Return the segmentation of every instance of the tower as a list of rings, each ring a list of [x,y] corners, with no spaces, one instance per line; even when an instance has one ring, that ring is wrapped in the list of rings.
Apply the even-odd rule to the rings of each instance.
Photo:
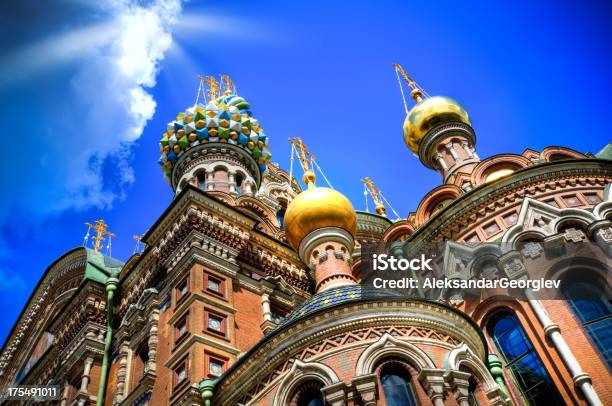
[[[429,97],[404,70],[399,64],[394,64],[397,74],[401,75],[411,90],[410,94],[417,104],[410,110],[406,109],[406,116],[403,127],[404,140],[410,149],[420,160],[424,165],[439,172],[445,183],[459,170],[476,164],[481,161],[475,150],[476,137],[467,112],[459,103],[452,99],[444,96],[437,96]],[[400,88],[403,92],[402,85],[400,80]]]
[[[290,244],[312,271],[315,284],[315,291],[319,292],[340,286],[353,285],[357,283],[351,272],[351,256],[354,245],[357,224],[355,211],[350,201],[342,194],[329,188],[315,186],[316,177],[312,169],[312,157],[300,139],[295,139],[296,147],[301,165],[304,170],[304,182],[308,185],[308,189],[295,197],[288,207],[284,219],[287,240]]]
[[[224,192],[236,197],[242,195],[253,195],[261,185],[262,175],[266,170],[271,155],[268,148],[268,140],[257,120],[253,118],[249,103],[242,97],[237,95],[232,80],[226,75],[221,75],[221,83],[211,76],[206,77],[198,76],[200,83],[195,105],[180,113],[170,122],[160,142],[160,157],[159,162],[166,178],[177,195],[189,184],[209,192]],[[205,104],[199,102],[200,96],[204,99]]]

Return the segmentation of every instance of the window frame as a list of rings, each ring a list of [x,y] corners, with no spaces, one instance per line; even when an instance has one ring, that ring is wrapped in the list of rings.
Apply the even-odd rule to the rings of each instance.
[[[175,298],[175,305],[177,305],[182,302],[189,296],[191,292],[190,285],[190,278],[188,274],[187,276],[180,281],[174,288]],[[182,293],[182,289],[181,288],[184,284],[186,288],[186,293]]]
[[[204,323],[205,321],[204,330],[207,332],[209,332],[221,337],[227,338],[228,334],[227,333],[227,316],[211,310],[205,308],[204,313]],[[215,330],[209,326],[209,320],[212,316],[213,319],[216,319],[221,322],[221,330]]]
[[[221,298],[226,298],[226,279],[210,272],[205,270],[203,273],[204,276],[203,281],[203,289],[204,291],[212,294]],[[212,279],[219,282],[219,291],[215,291],[214,289],[209,288],[209,280]]]
[[[190,315],[188,311],[186,314],[179,318],[179,320],[174,323],[174,341],[175,345],[177,345],[183,341],[184,341],[184,339],[190,335],[189,326],[190,326],[189,322]],[[179,329],[178,324],[184,321],[185,321],[185,326],[186,330],[183,334],[179,334]]]
[[[206,351],[205,354],[205,375],[209,378],[213,379],[217,378],[226,372],[229,360],[229,358],[221,355]],[[210,365],[211,360],[217,362],[221,364],[221,371],[222,369],[221,375],[216,375],[211,372]]]
[[[187,355],[172,368],[172,387],[173,391],[182,386],[184,383],[189,381],[189,356]],[[185,378],[182,380],[178,380],[179,373],[176,371],[181,367],[185,368]]]

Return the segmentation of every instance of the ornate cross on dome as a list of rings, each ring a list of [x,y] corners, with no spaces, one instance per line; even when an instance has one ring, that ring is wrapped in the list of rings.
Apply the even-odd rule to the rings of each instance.
[[[366,177],[360,181],[364,183],[376,205],[376,212],[380,215],[386,214],[386,210],[384,205],[381,199],[382,192],[373,182],[369,177]]]
[[[411,96],[417,103],[421,102],[423,98],[424,92],[417,84],[415,80],[411,78],[400,64],[393,64],[395,69],[404,79],[408,85],[411,90]]]
[[[298,158],[304,171],[305,172],[312,171],[312,162],[314,161],[314,157],[308,150],[306,146],[303,142],[298,136],[294,138],[289,138],[289,142],[295,147],[298,154]]]
[[[107,235],[110,238],[117,236],[108,230],[108,226],[103,219],[99,219],[94,224],[88,223],[84,223],[89,227],[88,232],[85,238],[86,241],[89,234],[89,229],[93,229],[95,231],[96,235],[92,237],[93,243],[93,248],[96,252],[100,251],[101,245]]]
[[[221,74],[220,76],[221,80],[223,83],[223,87],[226,94],[232,93],[236,93],[235,86],[232,80],[229,75],[225,74]]]
[[[212,76],[207,76],[205,80],[205,81],[208,86],[207,92],[209,97],[209,101],[214,101],[216,98],[220,96],[220,85],[218,81]]]

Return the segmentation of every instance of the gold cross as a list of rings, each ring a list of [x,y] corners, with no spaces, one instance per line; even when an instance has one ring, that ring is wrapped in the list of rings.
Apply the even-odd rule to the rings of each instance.
[[[376,205],[376,210],[378,214],[384,215],[387,212],[380,198],[382,194],[382,192],[373,182],[369,177],[365,177],[365,178],[361,180],[367,188],[370,194]]]
[[[423,90],[417,85],[415,80],[411,78],[400,64],[392,64],[395,68],[402,76],[412,91],[411,94],[415,101],[420,102],[422,99],[423,94]]]
[[[105,220],[99,219],[94,224],[88,223],[84,223],[89,227],[94,228],[92,229],[96,232],[96,236],[92,237],[92,240],[94,240],[94,246],[93,244],[94,251],[98,252],[100,250],[102,242],[105,240],[104,236],[115,237],[116,235],[108,230],[108,225],[103,221]]]
[[[312,161],[314,160],[314,156],[309,152],[306,146],[298,136],[294,138],[289,138],[289,142],[296,148],[298,157],[300,161],[302,167],[305,172],[311,171]]]
[[[225,92],[235,92],[234,88],[234,84],[232,80],[229,75],[223,74],[220,75],[223,85]]]
[[[220,94],[220,90],[219,83],[213,76],[210,76],[206,77],[205,81],[208,86],[207,92],[209,97],[209,101],[214,101]]]

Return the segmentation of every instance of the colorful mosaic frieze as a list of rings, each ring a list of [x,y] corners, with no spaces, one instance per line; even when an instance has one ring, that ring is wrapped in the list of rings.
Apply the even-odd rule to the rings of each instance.
[[[271,156],[268,146],[268,138],[264,133],[257,120],[253,118],[249,103],[244,98],[230,93],[204,105],[200,103],[178,114],[175,120],[170,123],[160,142],[160,154],[159,163],[162,167],[165,177],[169,182],[173,167],[180,157],[192,148],[202,144],[211,143],[228,143],[242,148],[255,159],[263,173],[266,169]]]

